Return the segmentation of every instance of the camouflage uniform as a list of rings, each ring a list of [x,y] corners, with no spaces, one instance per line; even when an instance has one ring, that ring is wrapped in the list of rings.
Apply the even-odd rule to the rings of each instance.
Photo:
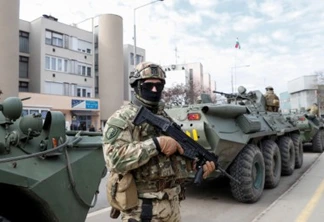
[[[264,95],[266,100],[266,110],[272,112],[278,112],[280,104],[279,103],[279,97],[274,93],[273,89],[274,88],[270,86],[266,88],[266,94]]]
[[[145,221],[141,218],[143,202],[150,202],[152,209],[152,216],[151,221],[172,221],[176,222],[181,221],[180,212],[180,201],[182,193],[182,185],[192,168],[192,162],[179,155],[174,154],[168,157],[158,151],[156,144],[153,138],[160,136],[161,132],[157,131],[154,127],[146,123],[139,126],[132,125],[132,122],[140,106],[144,104],[136,97],[131,103],[122,107],[113,114],[108,120],[103,132],[103,149],[105,160],[110,171],[124,175],[128,172],[132,173],[136,184],[139,201],[138,206],[129,210],[122,212],[122,221]],[[155,107],[154,113],[168,118],[161,107]]]
[[[319,111],[318,107],[316,103],[315,103],[306,110],[309,111],[309,113],[313,115],[318,117],[319,115]]]

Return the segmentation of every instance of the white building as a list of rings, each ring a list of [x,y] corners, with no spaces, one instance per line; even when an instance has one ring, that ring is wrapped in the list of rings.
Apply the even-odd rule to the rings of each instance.
[[[170,88],[174,87],[178,85],[184,85],[184,86],[188,84],[188,71],[184,70],[172,70],[170,71],[165,71],[166,75],[166,81],[165,88]]]
[[[129,79],[130,73],[134,71],[135,64],[134,66],[134,46],[132,45],[126,44],[123,46],[124,62],[124,77],[125,81],[124,88],[124,100],[127,101],[131,100],[133,94],[133,90],[130,86],[129,83]],[[137,47],[136,48],[136,52],[135,63],[136,65],[140,63],[141,62],[146,61],[146,53],[145,49]]]
[[[73,25],[61,23],[56,17],[44,15],[30,22],[19,19],[19,0],[6,1],[0,9],[0,20],[5,34],[0,37],[0,44],[3,48],[0,52],[1,58],[0,64],[4,71],[1,75],[3,84],[0,89],[5,93],[0,100],[4,99],[9,96],[17,96],[21,98],[32,97],[23,101],[24,109],[23,114],[38,113],[45,115],[47,111],[52,110],[61,111],[65,116],[67,122],[83,123],[87,128],[92,123],[98,130],[112,113],[124,103],[124,77],[123,42],[123,20],[119,15],[105,14],[98,16],[99,22],[95,32],[83,30]]]
[[[295,109],[299,110],[302,108],[306,108],[313,104],[314,103],[319,103],[319,96],[318,98],[319,91],[317,75],[306,75],[308,76],[303,76],[292,80],[287,83],[288,88],[288,92],[290,95],[290,101],[291,109]]]

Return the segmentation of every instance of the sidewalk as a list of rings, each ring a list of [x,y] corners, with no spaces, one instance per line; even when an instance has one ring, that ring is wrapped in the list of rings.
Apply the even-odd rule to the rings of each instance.
[[[281,222],[307,222],[320,222],[324,221],[324,212],[323,208],[324,204],[324,153],[320,155],[320,156],[299,180],[298,180],[282,195],[264,211],[253,220],[253,222],[274,222],[272,221]]]

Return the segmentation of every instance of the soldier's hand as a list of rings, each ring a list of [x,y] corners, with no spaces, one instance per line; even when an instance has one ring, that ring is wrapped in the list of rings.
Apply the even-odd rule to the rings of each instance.
[[[157,137],[157,139],[159,143],[161,150],[161,152],[168,156],[172,155],[173,154],[178,151],[181,154],[185,153],[183,149],[178,142],[171,137],[167,136],[159,136],[161,137]]]
[[[204,171],[203,176],[203,178],[206,179],[210,173],[213,173],[211,172],[215,171],[215,165],[213,161],[206,161],[206,162],[203,166],[203,173]]]

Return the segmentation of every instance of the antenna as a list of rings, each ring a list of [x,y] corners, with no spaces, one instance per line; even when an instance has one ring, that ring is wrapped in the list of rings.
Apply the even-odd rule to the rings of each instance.
[[[175,64],[177,64],[177,58],[179,58],[178,53],[177,47],[176,46],[174,50],[175,52]]]

